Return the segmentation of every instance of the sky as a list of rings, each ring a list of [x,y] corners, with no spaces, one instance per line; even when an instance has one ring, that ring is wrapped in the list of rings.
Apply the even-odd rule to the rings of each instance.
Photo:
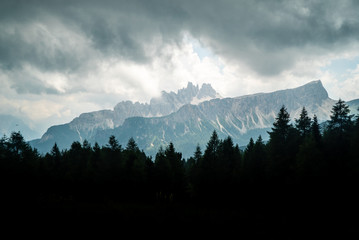
[[[295,87],[320,79],[332,99],[341,99],[348,101],[359,97],[359,1],[353,0],[314,0],[308,1],[252,0],[245,1],[237,0],[183,0],[179,1],[163,0],[74,0],[70,1],[50,0],[0,0],[0,114],[9,114],[23,119],[41,135],[50,125],[66,123],[83,113],[103,109],[112,109],[119,101],[128,100],[146,102],[159,95],[162,90],[175,91],[185,87],[189,81],[200,86],[204,83],[209,83],[224,97],[233,97],[261,92],[268,92]]]

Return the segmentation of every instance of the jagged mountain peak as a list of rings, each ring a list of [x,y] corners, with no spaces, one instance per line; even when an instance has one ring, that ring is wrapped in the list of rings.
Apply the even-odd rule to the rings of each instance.
[[[188,82],[187,85],[188,86],[184,89],[197,89],[198,91],[199,87],[198,84],[196,85],[195,86],[192,82]]]
[[[147,151],[155,151],[159,145],[173,141],[179,149],[186,150],[188,155],[193,150],[186,148],[209,137],[215,128],[222,137],[229,134],[238,144],[243,144],[250,138],[261,133],[263,138],[274,121],[277,112],[281,106],[285,105],[290,113],[292,119],[296,118],[304,105],[311,114],[316,114],[319,120],[325,120],[329,118],[331,108],[334,102],[329,96],[320,80],[316,80],[299,87],[267,93],[254,94],[235,98],[221,98],[210,84],[195,85],[189,81],[185,88],[180,89],[176,92],[163,92],[160,98],[152,98],[150,103],[134,103],[130,101],[124,101],[117,104],[114,110],[105,110],[83,114],[70,123],[49,128],[41,140],[34,141],[33,145],[45,152],[50,150],[55,141],[60,148],[69,148],[72,142],[87,139],[93,142],[106,143],[110,135],[114,135],[125,144],[129,137],[134,137],[140,146]]]
[[[211,84],[208,84],[204,83],[199,91],[198,96],[199,99],[208,97],[215,98],[219,96],[219,94],[212,88]]]
[[[208,84],[204,83],[200,88],[198,84],[196,85],[195,86],[192,82],[188,82],[186,87],[178,90],[177,93],[173,92],[174,91],[169,92],[163,91],[161,92],[161,96],[156,98],[152,98],[150,101],[150,105],[154,105],[159,104],[162,102],[177,102],[177,106],[186,104],[190,103],[193,104],[197,104],[200,102],[220,97],[220,95],[215,91],[211,85],[212,84]]]

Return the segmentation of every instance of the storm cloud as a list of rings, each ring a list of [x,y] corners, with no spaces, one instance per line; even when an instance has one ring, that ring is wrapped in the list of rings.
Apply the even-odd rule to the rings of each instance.
[[[359,34],[358,1],[212,1],[169,1],[165,0],[129,1],[53,1],[2,1],[0,44],[0,60],[3,68],[18,68],[27,63],[44,70],[75,71],[86,65],[92,58],[111,57],[142,63],[149,62],[160,49],[148,50],[147,46],[160,38],[157,48],[168,42],[180,44],[184,33],[189,33],[220,56],[244,63],[260,74],[265,75],[277,74],[294,64],[299,55],[310,54],[321,54],[328,50],[345,48],[349,45],[356,44]]]
[[[178,67],[173,60],[193,40],[198,41],[200,45],[222,61],[219,67],[220,74],[228,73],[229,82],[234,83],[236,77],[243,83],[250,84],[243,76],[254,75],[264,86],[270,84],[277,77],[300,75],[310,76],[314,74],[311,69],[305,69],[308,65],[322,67],[331,62],[328,58],[353,57],[358,50],[359,28],[359,2],[354,0],[327,1],[233,0],[183,0],[179,1],[163,0],[106,0],[102,1],[88,0],[67,1],[53,0],[22,1],[2,0],[0,6],[0,81],[20,95],[28,94],[41,95],[69,95],[77,93],[94,92],[120,93],[128,96],[138,95],[149,96],[157,85],[179,85],[178,81],[187,82],[188,74],[179,73]],[[223,62],[231,65],[231,71],[222,69]],[[156,83],[148,83],[142,78],[155,79]],[[236,76],[235,67],[237,72],[247,72],[242,76]],[[105,87],[101,82],[111,84]]]

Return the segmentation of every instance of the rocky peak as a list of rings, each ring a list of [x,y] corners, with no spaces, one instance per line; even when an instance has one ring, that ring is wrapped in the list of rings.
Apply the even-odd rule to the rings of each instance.
[[[193,84],[192,82],[188,82],[187,87],[182,89],[178,90],[176,97],[178,98],[180,102],[186,104],[190,102],[198,93],[199,91],[199,87],[194,85]]]
[[[199,91],[199,92],[197,96],[198,99],[204,98],[208,98],[208,97],[212,98],[216,98],[218,95],[218,93],[212,88],[211,84],[208,84],[204,83]]]
[[[218,97],[220,95],[212,88],[213,87],[209,84],[204,83],[200,89],[198,85],[194,85],[192,82],[188,82],[187,86],[177,91],[177,93],[173,92],[167,93],[169,92],[163,91],[162,90],[161,95],[159,98],[155,98],[151,99],[150,104],[151,105],[161,104],[166,101],[166,104],[171,103],[176,103],[176,106],[192,103],[195,104],[199,102],[199,100],[210,100],[210,99]]]
[[[320,80],[316,80],[308,83],[300,87],[293,89],[300,98],[306,99],[306,101],[309,105],[312,102],[320,102],[328,99],[328,93]]]
[[[303,86],[306,90],[307,91],[311,93],[315,93],[319,98],[323,99],[327,99],[328,97],[328,93],[324,87],[321,81],[322,80],[315,80],[317,81],[313,81]]]

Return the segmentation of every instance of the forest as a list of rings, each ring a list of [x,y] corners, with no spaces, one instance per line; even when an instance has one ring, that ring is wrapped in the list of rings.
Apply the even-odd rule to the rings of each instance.
[[[207,226],[233,226],[239,231],[244,230],[264,234],[270,231],[300,232],[305,230],[330,231],[340,230],[352,232],[357,230],[359,207],[358,195],[359,185],[359,117],[350,114],[350,110],[344,101],[339,100],[332,108],[330,121],[320,126],[315,115],[311,117],[304,106],[299,118],[292,121],[285,107],[280,108],[269,134],[269,140],[265,142],[260,135],[257,139],[251,139],[244,150],[234,144],[231,137],[220,139],[214,130],[204,150],[195,145],[192,158],[184,159],[172,143],[165,147],[160,147],[154,159],[146,155],[137,145],[133,138],[129,139],[126,146],[121,146],[113,135],[106,146],[99,146],[96,142],[92,147],[86,139],[83,143],[73,142],[70,149],[60,151],[56,144],[48,154],[42,156],[26,142],[20,132],[14,132],[8,137],[4,136],[0,141],[1,210],[14,219],[22,218],[31,221],[36,217],[44,219],[74,221],[105,221],[111,219],[120,222],[143,224],[156,224],[181,223],[175,227],[207,225]]]

